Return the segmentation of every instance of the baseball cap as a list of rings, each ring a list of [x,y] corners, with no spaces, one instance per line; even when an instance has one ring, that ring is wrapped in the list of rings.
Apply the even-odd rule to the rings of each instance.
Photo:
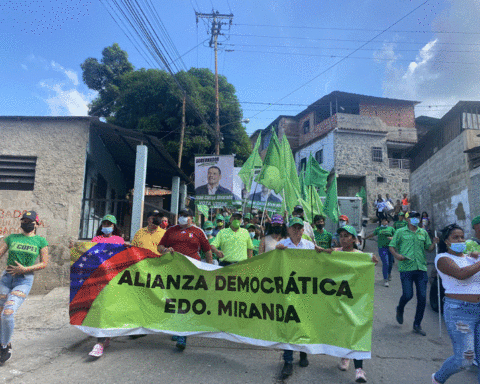
[[[102,218],[102,222],[104,221],[108,221],[116,225],[117,223],[117,221],[114,215],[108,214],[106,215]]]
[[[303,212],[303,207],[300,205],[298,205],[294,207],[293,212]]]
[[[203,225],[204,229],[213,229],[214,227],[214,226],[213,222],[209,221],[205,221],[204,226]]]
[[[39,219],[37,213],[34,211],[27,211],[22,215],[22,219],[29,219],[33,221],[39,222]]]
[[[239,217],[241,218],[243,216],[241,212],[237,211],[235,212],[233,212],[230,217]]]
[[[410,211],[412,212],[409,212],[408,216],[405,217],[419,217],[421,216],[419,212],[414,211]]]
[[[246,226],[247,229],[252,228],[252,227],[256,229],[256,228],[255,224],[251,223]]]
[[[282,216],[278,214],[274,214],[271,220],[272,225],[273,224],[284,224],[284,220]]]
[[[149,217],[156,216],[160,215],[160,212],[158,210],[154,210],[149,212],[148,213],[146,217],[148,218]]]
[[[251,219],[251,214],[250,213],[246,213],[244,216],[245,219]]]
[[[471,225],[472,223],[472,228],[475,225],[480,223],[480,215],[478,216],[477,216],[473,219]]]
[[[179,211],[179,216],[186,216],[193,217],[193,212],[188,208],[184,208]]]
[[[357,233],[354,227],[349,225],[346,225],[342,227],[338,229],[337,228],[337,233],[340,233],[341,231],[345,231],[351,234],[356,237],[357,237]]]
[[[349,221],[349,220],[348,216],[344,215],[341,215],[339,218],[339,220],[345,221]]]
[[[300,218],[292,218],[288,223],[288,227],[291,227],[296,224],[300,224],[303,228],[304,224],[304,221]]]

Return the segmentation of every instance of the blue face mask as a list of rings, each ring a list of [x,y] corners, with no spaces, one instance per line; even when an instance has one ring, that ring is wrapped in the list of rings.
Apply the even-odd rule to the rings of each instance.
[[[420,221],[419,219],[415,217],[416,218],[411,218],[410,220],[410,224],[414,226],[418,226]]]
[[[104,234],[110,234],[112,233],[114,228],[112,227],[102,227],[102,229],[101,229]]]
[[[214,230],[209,229],[211,230],[205,230],[205,233],[207,236],[212,235],[213,231]]]
[[[465,252],[467,247],[465,242],[462,242],[458,243],[450,243],[452,244],[448,247],[454,252],[459,253],[463,253]]]

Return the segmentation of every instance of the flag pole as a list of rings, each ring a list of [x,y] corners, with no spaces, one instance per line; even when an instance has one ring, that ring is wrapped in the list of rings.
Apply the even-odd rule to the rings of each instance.
[[[263,226],[264,222],[265,212],[268,204],[268,200],[270,196],[271,192],[271,190],[269,190],[269,193],[268,193],[266,201],[264,207],[262,214],[261,226]]]
[[[441,316],[441,291],[440,280],[440,276],[437,269],[437,289],[438,305],[439,325],[439,336],[441,339],[442,335]],[[436,242],[435,247],[435,256],[439,255],[438,254],[438,245]],[[437,237],[437,232],[435,229],[435,237]]]
[[[248,193],[251,192],[247,190],[247,196],[244,200],[243,202],[242,215],[245,215],[245,211],[248,199]],[[251,189],[251,185],[253,181],[254,176],[254,172],[255,168],[254,167],[251,171],[250,181],[249,186],[250,184],[250,191]],[[253,197],[252,199],[252,205],[253,203]]]

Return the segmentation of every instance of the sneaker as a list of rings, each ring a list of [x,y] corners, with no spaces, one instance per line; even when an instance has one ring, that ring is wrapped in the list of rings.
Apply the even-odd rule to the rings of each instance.
[[[357,368],[355,372],[355,382],[361,383],[365,383],[367,382],[366,377],[366,375],[363,369],[361,368]]]
[[[177,339],[176,348],[182,351],[186,348],[186,337],[178,336],[177,335]]]
[[[102,356],[104,351],[104,346],[100,343],[96,343],[89,355],[90,356],[96,358],[98,358]]]
[[[435,373],[433,373],[432,376],[432,384],[443,384],[439,382],[435,379]]]
[[[414,324],[413,328],[413,332],[419,334],[423,336],[426,336],[426,332],[420,327],[422,326],[415,326]]]
[[[389,287],[389,284],[388,279],[384,281],[384,285],[385,287]]]
[[[300,367],[307,367],[309,364],[308,358],[306,353],[300,352],[300,359],[299,363]]]
[[[171,337],[172,342],[173,341],[177,341],[178,336],[174,335]]]
[[[291,375],[293,371],[293,364],[288,362],[285,362],[281,372],[281,376],[285,378]]]
[[[0,353],[0,363],[4,363],[11,358],[12,353],[11,350],[11,344],[8,344],[7,347],[3,348],[1,348]]]
[[[341,371],[347,371],[350,363],[350,359],[346,358],[341,358],[341,361],[338,367]]]
[[[400,311],[398,307],[397,306],[396,313],[396,319],[399,324],[403,324],[403,312]]]

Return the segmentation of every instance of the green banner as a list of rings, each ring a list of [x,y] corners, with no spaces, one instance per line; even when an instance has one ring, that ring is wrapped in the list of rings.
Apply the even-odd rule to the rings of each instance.
[[[369,254],[359,253],[334,252],[329,254],[306,250],[274,250],[251,259],[223,268],[199,262],[179,254],[167,254],[157,258],[146,258],[118,272],[95,298],[79,328],[94,336],[113,336],[137,333],[140,327],[143,333],[165,332],[172,334],[220,337],[234,341],[279,348],[357,358],[370,358],[373,310],[374,280],[374,265]]]

